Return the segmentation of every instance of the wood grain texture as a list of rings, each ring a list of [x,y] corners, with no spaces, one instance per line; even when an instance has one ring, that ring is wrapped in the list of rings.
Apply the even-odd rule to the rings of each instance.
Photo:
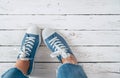
[[[5,30],[16,29],[26,29],[31,26],[38,26],[42,29],[46,28],[47,27],[56,29],[60,29],[75,30],[88,31],[86,30],[91,31],[116,31],[120,30],[120,16],[118,15],[119,16],[115,15],[117,16],[107,15],[100,16],[92,15],[94,16],[90,15],[85,16],[83,15],[72,15],[68,16],[56,15],[0,15],[0,30],[7,29]]]
[[[69,44],[78,60],[78,61],[83,67],[88,76],[88,78],[120,78],[120,0],[0,0],[0,75],[5,71],[14,66],[18,52],[18,50],[14,50],[15,48],[19,49],[23,37],[26,29],[31,26],[37,26],[41,28],[42,30],[47,27],[55,29],[61,33],[65,38]],[[42,43],[36,55],[35,60],[35,69],[33,73],[30,77],[31,78],[56,78],[56,68],[61,64],[59,64],[57,59],[56,58],[52,58],[49,56],[51,52],[46,47],[42,40]]]
[[[107,45],[105,46],[109,45],[107,46],[112,45],[116,46],[118,45],[119,47],[120,43],[120,39],[119,41],[120,37],[120,32],[118,31],[72,31],[62,30],[58,30],[58,31],[67,41],[70,45],[104,45],[102,46]],[[0,39],[1,37],[0,41],[0,45],[20,45],[21,42],[25,32],[24,30],[20,31],[21,30],[17,31],[19,30],[15,31],[0,31]]]
[[[77,46],[79,47],[71,47],[73,52],[75,55],[79,63],[80,62],[105,62],[103,63],[108,62],[120,62],[120,56],[119,58],[120,54],[120,50],[119,47],[81,47]],[[15,48],[19,49],[19,47],[0,47],[0,52],[1,50],[0,54],[1,52],[0,62],[8,62],[12,61],[10,62],[15,62],[16,60],[17,54],[18,56],[18,51],[13,49],[15,49]],[[50,55],[51,51],[46,47],[43,46],[39,48],[36,55],[35,60],[37,62],[58,62],[57,58],[51,58]]]
[[[13,1],[9,0],[1,0],[0,3],[0,14],[119,14],[120,12],[120,4],[119,6],[120,1],[118,0],[94,0],[90,1],[86,0],[11,0]]]

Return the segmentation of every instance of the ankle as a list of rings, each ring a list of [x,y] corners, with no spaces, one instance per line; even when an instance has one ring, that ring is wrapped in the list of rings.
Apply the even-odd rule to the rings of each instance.
[[[77,64],[77,61],[74,55],[70,55],[70,57],[64,58],[62,60],[63,65],[65,63]]]
[[[17,69],[18,68],[23,74],[26,74],[28,70],[29,66],[29,61],[27,60],[17,60],[15,65]]]

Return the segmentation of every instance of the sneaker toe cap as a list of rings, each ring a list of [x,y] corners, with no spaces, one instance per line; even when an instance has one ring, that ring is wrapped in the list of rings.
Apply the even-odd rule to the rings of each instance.
[[[45,39],[52,35],[52,34],[56,32],[54,29],[47,28],[45,29],[44,29],[42,33],[43,39]]]
[[[32,34],[39,35],[40,34],[40,30],[39,27],[35,26],[30,27],[27,31],[27,33]]]

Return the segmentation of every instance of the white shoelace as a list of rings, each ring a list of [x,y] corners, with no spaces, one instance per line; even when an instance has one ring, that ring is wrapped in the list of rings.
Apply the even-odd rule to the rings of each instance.
[[[20,59],[31,59],[29,58],[25,58],[26,56],[30,56],[31,50],[33,48],[35,40],[35,37],[26,37],[24,45],[23,44],[22,49],[19,54],[21,55],[19,55]]]
[[[54,37],[54,38],[49,41],[49,42],[53,49],[54,48],[55,48],[55,52],[51,53],[52,54],[49,56],[54,57],[61,55],[63,58],[66,58],[70,56],[70,53],[67,53],[67,49],[69,48],[65,48],[67,47],[56,37]]]

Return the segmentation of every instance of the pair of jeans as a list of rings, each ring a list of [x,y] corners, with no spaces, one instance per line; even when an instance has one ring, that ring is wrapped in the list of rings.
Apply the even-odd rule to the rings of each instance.
[[[4,73],[1,77],[2,78],[29,78],[23,74],[19,69],[15,68],[12,68],[10,69]]]
[[[62,65],[58,68],[57,74],[57,78],[87,78],[87,77],[84,71],[80,65],[70,64],[71,63],[67,63]],[[10,69],[2,75],[2,78],[29,78],[23,74],[19,69],[15,68],[12,68]]]

